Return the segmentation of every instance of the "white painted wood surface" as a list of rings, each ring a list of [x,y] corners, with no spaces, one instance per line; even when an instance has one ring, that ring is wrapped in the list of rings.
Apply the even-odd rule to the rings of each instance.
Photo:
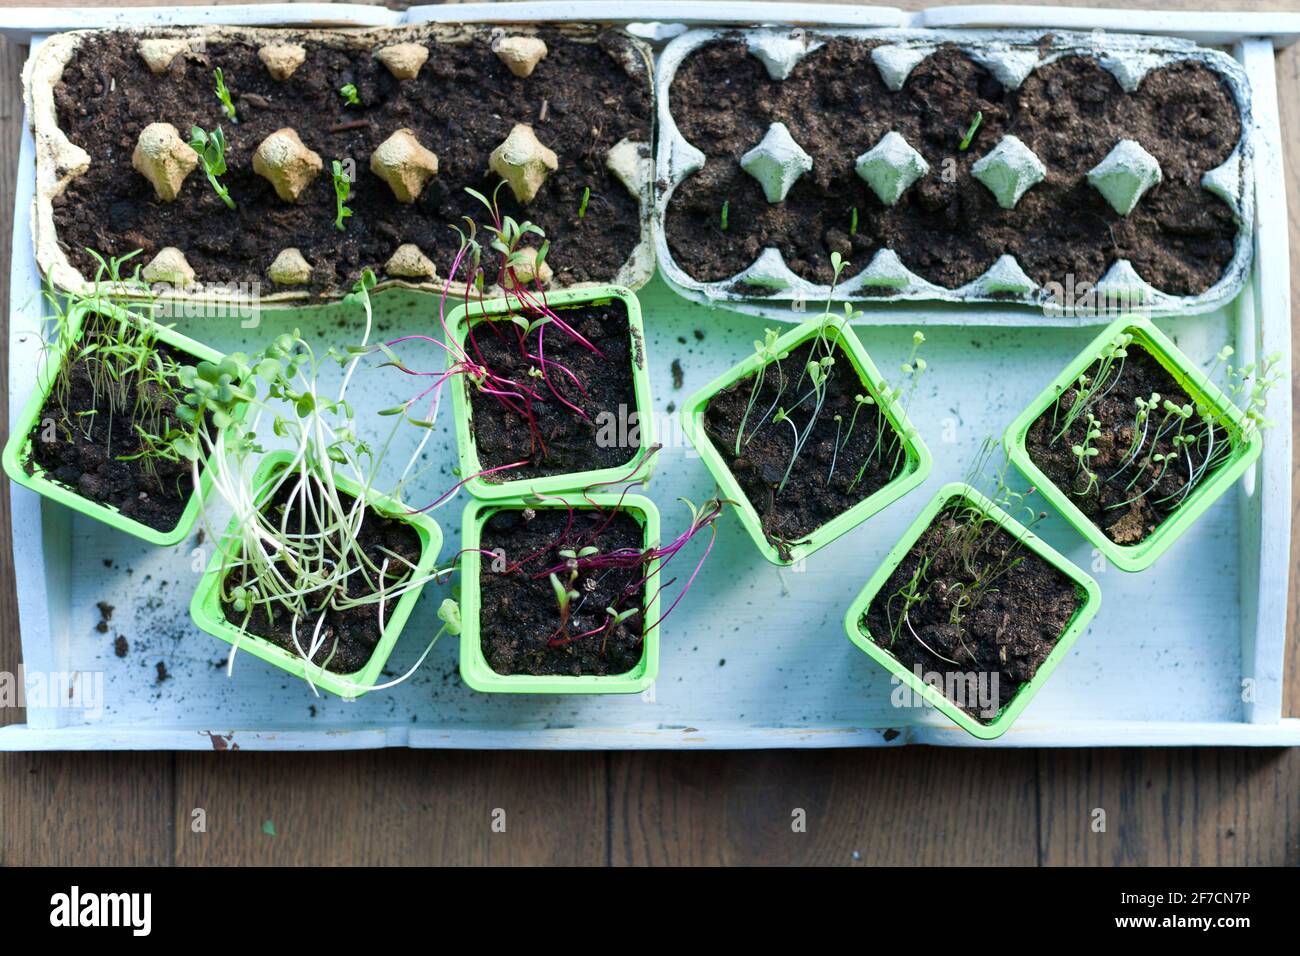
[[[664,625],[661,678],[651,692],[633,699],[525,698],[473,694],[458,682],[454,642],[442,642],[415,678],[393,691],[351,703],[314,698],[307,687],[253,658],[240,657],[231,680],[218,665],[223,649],[191,625],[184,610],[204,559],[193,540],[173,549],[152,549],[15,490],[13,509],[25,662],[35,671],[78,674],[77,689],[102,687],[102,714],[65,706],[29,706],[27,724],[0,728],[0,749],[337,749],[391,746],[462,748],[727,748],[866,746],[923,743],[966,746],[1300,745],[1300,720],[1280,718],[1290,504],[1290,395],[1282,388],[1270,412],[1278,422],[1252,482],[1225,497],[1149,572],[1136,576],[1105,568],[1055,514],[1044,523],[1042,537],[1097,575],[1104,591],[1101,614],[1012,731],[991,745],[974,741],[928,713],[893,707],[889,678],[848,643],[838,623],[844,607],[934,488],[962,475],[984,436],[995,435],[1092,335],[1087,329],[929,328],[926,351],[931,367],[913,404],[913,417],[937,459],[930,482],[814,557],[802,571],[778,570],[762,561],[735,520],[724,520],[714,554],[690,595]],[[682,301],[656,279],[642,293],[653,382],[666,450],[649,492],[665,513],[666,531],[681,525],[677,495],[707,496],[711,482],[668,409],[749,351],[761,321]],[[1159,321],[1191,356],[1205,361],[1227,340],[1242,348],[1289,350],[1289,300],[1284,193],[1276,129],[1264,121],[1260,129],[1274,160],[1259,163],[1259,252],[1251,288],[1231,307],[1212,314]],[[178,327],[220,348],[245,348],[292,322],[337,342],[346,313],[334,306],[317,317],[267,313],[259,330],[243,330],[231,321],[184,319]],[[14,225],[12,336],[31,330],[40,296],[25,213]],[[1270,55],[1267,41],[1237,47],[1255,85],[1257,116],[1276,117]],[[428,451],[430,471],[418,487],[431,499],[452,483],[453,441],[447,412]],[[427,302],[394,291],[378,300],[378,318],[388,331],[427,328]],[[399,673],[419,655],[444,589],[433,587],[417,610],[391,665]],[[911,327],[863,328],[864,343],[882,369],[894,368],[907,356]],[[376,369],[355,393],[364,412],[389,406],[405,384]],[[11,353],[11,409],[31,388],[36,365],[16,340]],[[30,203],[32,148],[26,137],[20,158],[18,203]],[[455,553],[463,498],[436,513]],[[115,606],[108,633],[97,632],[99,600]],[[1242,677],[1254,678],[1254,703],[1242,700]],[[131,645],[122,659],[112,649],[118,633]],[[682,365],[683,388],[672,388],[674,359]],[[1111,11],[1116,27],[1130,28],[1129,15]],[[433,9],[465,18],[469,7]]]

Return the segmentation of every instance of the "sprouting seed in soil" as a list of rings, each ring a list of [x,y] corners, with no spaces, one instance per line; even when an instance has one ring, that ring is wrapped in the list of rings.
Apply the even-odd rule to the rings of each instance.
[[[331,166],[333,185],[336,198],[336,217],[334,223],[337,230],[341,231],[345,229],[344,220],[352,216],[354,212],[345,204],[350,197],[351,181],[340,160],[334,159]]]
[[[1075,491],[1076,495],[1087,497],[1098,485],[1099,480],[1091,466],[1091,459],[1099,455],[1101,451],[1092,444],[1101,434],[1100,423],[1094,415],[1087,413],[1085,431],[1081,442],[1071,447],[1071,452],[1077,461],[1076,477],[1082,474],[1086,479],[1085,487],[1080,491]]]
[[[227,187],[221,184],[218,178],[227,172],[225,157],[225,139],[223,130],[219,125],[210,134],[198,126],[193,126],[191,132],[190,146],[197,153],[206,177],[214,190],[229,209],[236,209],[236,204],[229,194]]]
[[[982,111],[977,111],[959,145],[959,151],[965,152],[971,144],[976,133],[983,121],[983,116]]]
[[[340,88],[338,92],[344,100],[346,105],[353,106],[359,106],[360,104],[357,87],[351,83],[347,83]]]
[[[229,91],[225,83],[222,68],[214,68],[215,88],[216,95],[221,103],[223,110],[233,124],[238,122],[236,110]]]
[[[858,230],[859,220],[859,213],[858,208],[855,206],[850,209],[850,235],[856,235]]]
[[[583,194],[577,214],[577,218],[580,222],[585,218],[591,194],[590,187],[584,187]]]
[[[724,232],[728,231],[729,225],[729,200],[725,200],[721,208],[720,219],[720,229]]]

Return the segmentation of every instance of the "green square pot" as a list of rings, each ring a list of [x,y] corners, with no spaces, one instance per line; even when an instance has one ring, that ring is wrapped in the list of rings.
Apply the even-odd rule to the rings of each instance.
[[[1135,343],[1152,355],[1195,402],[1217,411],[1229,428],[1239,429],[1245,416],[1176,345],[1145,317],[1129,316],[1116,320],[1100,333],[1010,425],[1002,438],[1007,454],[1015,466],[1074,528],[1117,567],[1128,572],[1142,571],[1152,565],[1260,456],[1264,439],[1257,428],[1246,442],[1238,444],[1227,460],[1195,489],[1145,540],[1131,546],[1114,543],[1071,499],[1070,492],[1057,486],[1032,462],[1026,447],[1027,434],[1034,422],[1092,365],[1106,345],[1122,332],[1132,334]]]
[[[850,640],[911,690],[960,727],[979,739],[995,739],[1005,733],[1063,659],[1100,607],[1101,595],[1097,582],[969,484],[955,482],[943,486],[907,530],[849,607],[844,618],[845,629]],[[1032,679],[1022,686],[1010,703],[1001,708],[993,720],[986,724],[969,715],[938,690],[921,680],[886,649],[876,644],[865,627],[863,617],[872,600],[886,584],[890,576],[942,510],[957,499],[967,502],[995,521],[1003,530],[1022,541],[1027,549],[1057,569],[1075,584],[1081,602],[1053,648]]]
[[[202,495],[192,493],[176,526],[168,531],[158,530],[124,515],[116,508],[87,499],[71,488],[48,478],[39,469],[29,474],[27,470],[31,446],[30,435],[61,369],[67,349],[57,345],[48,350],[40,362],[35,390],[17,417],[3,452],[3,465],[6,473],[14,482],[100,522],[157,546],[170,546],[179,543],[191,533],[200,512]],[[125,318],[156,333],[157,340],[199,360],[218,362],[224,357],[221,353],[168,328],[105,302],[95,304],[79,303],[70,308],[68,323],[69,345],[78,343],[88,314],[98,314],[117,319]],[[205,468],[200,474],[199,491],[205,493],[211,484],[211,476]]]
[[[243,633],[225,618],[220,601],[223,551],[235,535],[238,520],[233,520],[201,579],[190,605],[191,618],[200,629],[264,660],[331,693],[347,699],[363,696],[364,690],[377,682],[424,587],[415,587],[402,595],[390,614],[384,633],[366,666],[350,674],[337,674],[303,660],[301,656],[251,633]],[[420,538],[421,554],[413,575],[421,577],[433,572],[442,543],[442,532],[437,522],[423,513],[412,513],[400,502],[372,490],[365,498],[370,506],[383,514],[405,521],[414,528]],[[277,451],[264,456],[254,475],[254,486],[260,491],[276,471],[293,460],[292,452]],[[345,492],[355,497],[363,491],[355,482],[342,475],[336,475],[336,484]]]
[[[453,406],[461,476],[474,475],[464,485],[473,497],[485,500],[503,500],[522,495],[575,491],[622,479],[635,471],[646,479],[650,478],[654,462],[649,450],[655,441],[655,425],[640,306],[636,295],[625,287],[606,285],[545,294],[546,306],[558,310],[587,305],[602,305],[614,300],[623,302],[627,312],[630,335],[628,345],[632,355],[632,370],[640,446],[625,464],[614,467],[525,479],[493,481],[477,475],[482,469],[477,452],[471,418],[471,404],[467,391],[470,385],[464,375],[457,376],[452,385]],[[508,312],[508,302],[504,297],[458,307],[447,317],[452,340],[463,349],[470,322],[498,319]]]
[[[683,429],[726,497],[737,503],[737,515],[762,555],[773,564],[787,566],[797,563],[830,543],[921,484],[930,472],[933,463],[930,453],[898,402],[881,400],[889,387],[852,329],[845,324],[832,321],[826,325],[827,338],[848,356],[865,389],[882,407],[890,424],[901,437],[907,455],[901,474],[871,495],[815,530],[806,539],[790,547],[789,559],[784,559],[764,533],[760,516],[708,435],[703,422],[706,407],[715,394],[755,373],[765,363],[756,352],[689,397],[682,407]],[[823,327],[824,317],[819,317],[796,327],[778,339],[773,347],[779,352],[788,352],[817,335]]]
[[[615,675],[552,676],[548,675],[503,675],[493,670],[482,652],[480,632],[481,596],[480,587],[482,526],[492,514],[504,508],[556,509],[569,504],[576,509],[587,509],[589,505],[606,506],[619,505],[642,524],[644,532],[643,547],[649,549],[660,545],[660,518],[657,508],[648,498],[633,494],[595,493],[572,497],[550,496],[542,500],[522,496],[493,502],[472,502],[465,508],[462,534],[460,672],[465,684],[479,692],[548,694],[629,694],[642,692],[654,683],[659,669],[659,626],[643,635],[643,654],[638,664],[626,673]],[[659,560],[651,561],[646,584],[647,600],[643,609],[642,621],[659,621]]]

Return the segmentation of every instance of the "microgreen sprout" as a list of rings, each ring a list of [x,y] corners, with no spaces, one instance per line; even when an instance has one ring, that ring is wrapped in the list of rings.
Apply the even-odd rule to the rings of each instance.
[[[577,220],[582,221],[585,217],[591,195],[590,187],[584,187],[582,198],[577,213]]]
[[[178,417],[184,393],[183,374],[194,370],[159,345],[156,326],[146,320],[152,309],[152,293],[139,277],[139,264],[129,276],[123,273],[124,266],[140,252],[109,259],[89,248],[87,252],[98,264],[89,290],[61,298],[48,287],[46,296],[54,307],[54,337],[45,347],[61,349],[61,364],[54,374],[50,398],[58,412],[54,419],[55,432],[70,440],[78,430],[86,441],[101,444],[105,455],[116,461],[133,461],[156,493],[170,487],[182,498],[189,493],[179,483],[188,474],[184,459],[174,444],[185,428]],[[109,290],[129,289],[138,300],[128,309],[112,307]],[[90,390],[87,399],[73,392],[71,371],[79,365]],[[130,437],[115,447],[115,421],[130,421]],[[85,305],[86,317],[78,333],[69,324],[76,304]],[[32,439],[42,441],[55,440],[50,436]]]
[[[1123,375],[1134,336],[1124,333],[1108,342],[1096,359],[1053,404],[1049,448],[1064,439],[1074,465],[1074,494],[1094,497],[1100,512],[1130,510],[1137,520],[1119,519],[1128,523],[1124,531],[1160,520],[1183,502],[1250,437],[1268,424],[1264,414],[1268,391],[1282,380],[1278,356],[1270,356],[1258,364],[1235,367],[1230,363],[1235,351],[1227,345],[1214,356],[1208,376],[1212,381],[1222,368],[1226,379],[1223,389],[1231,403],[1243,410],[1239,418],[1228,407],[1217,408],[1205,398],[1172,397],[1155,392],[1133,397],[1129,412],[1116,413],[1116,402],[1102,401],[1114,392]],[[1105,478],[1095,473],[1090,461],[1101,452],[1095,443],[1108,431],[1117,457],[1107,465]]]
[[[234,512],[232,536],[213,539],[219,541],[221,602],[238,613],[231,621],[243,633],[253,634],[278,620],[288,621],[293,653],[307,665],[305,675],[311,687],[337,654],[339,636],[328,623],[334,613],[373,614],[378,635],[384,634],[389,611],[403,595],[433,579],[437,572],[417,574],[413,558],[386,544],[368,544],[362,528],[396,514],[380,513],[368,501],[393,439],[392,432],[378,447],[360,436],[348,390],[361,357],[367,354],[374,321],[369,292],[377,280],[367,269],[345,303],[364,312],[364,332],[360,346],[318,352],[296,332],[280,334],[253,355],[231,354],[218,363],[199,363],[186,378],[188,419],[198,423],[206,412],[215,427],[206,431],[192,426],[184,451],[191,460],[195,486],[203,468],[211,477],[211,490],[202,494],[218,498]],[[276,435],[292,452],[289,462],[259,483],[253,474],[262,456],[261,435]],[[343,369],[337,392],[325,391],[319,372],[331,364]],[[439,612],[444,624],[426,647],[425,656],[442,633],[458,628],[458,616],[445,607]],[[352,496],[340,490],[338,477],[345,477],[366,493]],[[376,687],[351,687],[356,693],[391,686],[414,671],[414,666],[405,676]],[[234,410],[242,404],[250,413],[239,417]],[[240,644],[232,644],[229,668]]]
[[[859,219],[859,213],[858,208],[855,206],[850,209],[850,235],[856,235],[858,231]]]
[[[345,229],[344,220],[352,216],[354,212],[345,204],[349,198],[351,189],[351,180],[339,160],[334,159],[331,167],[333,184],[336,198],[336,217],[334,223],[337,230],[341,231]]]
[[[659,626],[686,595],[711,552],[716,536],[716,521],[731,502],[714,497],[698,507],[688,499],[680,499],[689,511],[691,519],[686,528],[667,544],[640,548],[629,547],[603,550],[591,543],[610,524],[621,509],[621,505],[610,509],[590,506],[599,514],[593,528],[580,536],[587,545],[575,540],[573,506],[566,504],[570,517],[553,553],[560,560],[541,571],[529,570],[533,578],[548,577],[556,602],[559,625],[547,641],[552,648],[580,641],[601,639],[602,654],[604,642],[613,630],[641,613],[641,597],[650,579],[650,568],[656,561],[661,582],[670,564],[689,542],[705,530],[709,531],[709,539],[701,556],[673,601],[657,620],[642,623],[642,635]],[[603,581],[615,571],[631,572],[613,601],[603,607],[603,614],[593,626],[576,634],[572,633],[572,622],[588,603],[590,594],[599,585],[587,583]],[[553,550],[549,548],[520,562],[508,570],[516,570],[545,557]],[[659,592],[671,583],[659,583]],[[634,483],[642,483],[645,478],[639,477]]]
[[[724,232],[728,231],[729,225],[729,200],[724,200],[720,214],[720,230]]]
[[[746,424],[763,384],[768,366],[775,365],[778,374],[783,376],[780,363],[783,358],[788,357],[788,353],[779,353],[775,346],[780,334],[776,330],[767,328],[763,340],[757,340],[753,342],[756,355],[761,364],[754,376],[746,409],[738,426],[734,450],[736,455],[740,454]]]
[[[197,125],[191,128],[190,146],[195,150],[207,179],[216,193],[229,209],[235,209],[236,205],[225,186],[221,184],[218,178],[226,173],[225,148],[226,143],[223,130],[219,126],[209,133]]]
[[[1098,484],[1098,478],[1091,468],[1091,459],[1099,455],[1100,450],[1091,444],[1101,435],[1100,423],[1096,417],[1088,412],[1084,435],[1080,443],[1072,445],[1071,452],[1077,461],[1076,476],[1082,474],[1086,479],[1086,486],[1080,491],[1075,491],[1076,495],[1087,496]]]
[[[225,83],[222,68],[214,68],[215,94],[221,103],[223,112],[227,115],[232,123],[238,123],[237,113],[229,91]]]
[[[351,83],[347,83],[340,88],[338,92],[344,100],[346,105],[355,106],[360,105],[360,101],[357,87]]]
[[[1024,561],[1023,538],[1016,539],[1010,547],[997,546],[996,537],[1007,532],[982,508],[967,499],[956,499],[935,520],[920,541],[915,566],[898,588],[885,597],[883,609],[889,633],[889,648],[906,634],[934,657],[957,666],[977,665],[992,666],[992,662],[980,662],[965,638],[966,622],[1000,581]],[[1034,493],[1033,487],[1021,493],[1008,486],[1006,463],[989,480],[984,477],[997,441],[987,437],[967,474],[967,484],[990,484],[987,496],[1002,510],[1021,520],[1027,532],[1046,515],[1027,505],[1026,499]],[[948,624],[956,629],[953,654],[965,653],[963,662],[941,653],[923,639],[911,620],[914,609],[932,602],[942,605]],[[941,566],[945,573],[941,580],[931,580],[931,570]],[[1006,664],[1005,647],[999,648],[999,664]]]
[[[965,152],[970,146],[983,120],[983,115],[982,111],[977,111],[959,144],[959,151]]]
[[[444,387],[451,380],[496,402],[529,429],[529,458],[483,469],[478,475],[495,474],[545,460],[551,453],[539,421],[539,403],[553,401],[584,421],[593,420],[581,403],[590,398],[584,381],[555,356],[552,344],[559,336],[600,357],[604,354],[566,321],[563,312],[549,306],[537,279],[550,246],[540,228],[527,221],[519,221],[502,213],[495,193],[491,200],[473,189],[465,190],[489,211],[490,220],[481,227],[467,216],[464,229],[454,229],[461,240],[440,298],[437,317],[443,333],[441,338],[420,334],[403,336],[375,347],[387,360],[382,364],[432,381],[400,405],[385,411],[389,414],[428,426],[437,418]],[[486,252],[495,256],[497,267],[494,283],[504,292],[505,305],[500,314],[466,325],[463,346],[451,332],[447,307],[454,290],[464,307],[483,301],[489,280],[483,265]],[[445,350],[448,367],[424,372],[411,369],[394,349],[420,342]],[[517,360],[490,359],[501,368],[490,367],[485,336],[517,353]],[[470,475],[426,507],[441,507],[474,475]],[[422,451],[432,432],[426,432],[417,451]],[[538,248],[524,243],[530,239],[542,240]],[[427,409],[418,413],[415,409],[427,401]]]

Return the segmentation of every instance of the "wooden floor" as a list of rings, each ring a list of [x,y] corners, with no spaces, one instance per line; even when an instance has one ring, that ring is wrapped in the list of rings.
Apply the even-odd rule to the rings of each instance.
[[[0,864],[340,864],[344,863],[697,864],[1273,864],[1300,865],[1300,750],[979,752],[917,748],[885,751],[587,754],[388,752],[304,755],[190,753],[0,755]],[[19,76],[26,51],[0,41],[0,304],[6,301],[17,145],[22,115]],[[1292,262],[1300,252],[1300,48],[1278,56],[1289,189]],[[11,553],[0,545],[0,670],[15,671],[20,657]],[[1202,2],[1166,6],[1296,9],[1300,2]],[[1289,709],[1300,713],[1300,660],[1292,640]],[[7,482],[0,485],[0,542],[9,537]],[[0,342],[0,381],[7,371],[6,336]],[[0,724],[22,720],[21,711],[0,712]],[[1098,809],[1105,811],[1105,833],[1092,829]],[[1295,634],[1296,591],[1292,590],[1291,635]],[[802,816],[804,833],[791,825]]]

